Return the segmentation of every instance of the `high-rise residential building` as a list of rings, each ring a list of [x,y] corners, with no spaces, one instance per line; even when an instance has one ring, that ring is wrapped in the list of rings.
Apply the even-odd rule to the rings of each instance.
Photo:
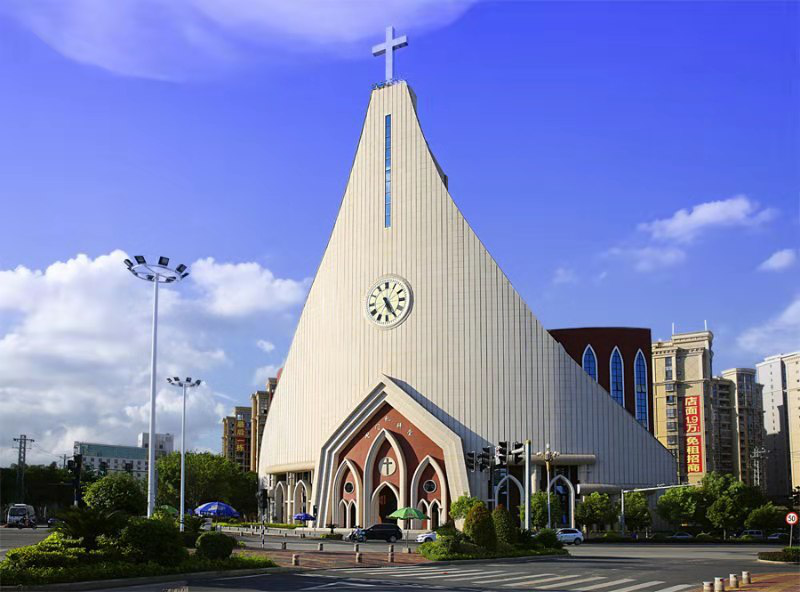
[[[251,414],[251,407],[241,406],[236,406],[233,411],[233,415],[223,418],[222,455],[239,465],[243,471],[251,471],[251,431],[252,427]]]
[[[786,501],[792,489],[800,486],[800,352],[767,357],[764,361],[756,365],[757,382],[763,384],[763,416],[766,477],[766,489],[768,497],[782,503]]]
[[[260,448],[267,416],[277,385],[277,378],[271,377],[266,384],[266,390],[261,390],[257,391],[251,395],[251,425],[250,470],[257,473]]]
[[[174,450],[174,438],[173,434],[167,433],[161,434],[156,432],[156,458],[172,453]],[[143,432],[138,435],[137,444],[140,448],[148,448],[149,444],[149,436],[148,432]]]
[[[749,368],[735,368],[721,372],[721,378],[730,382],[730,449],[732,454],[733,474],[746,484],[766,488],[766,452],[763,448],[763,426],[762,385],[756,381],[756,370]],[[723,437],[716,438],[727,444]],[[722,470],[721,466],[715,470]]]
[[[657,341],[652,346],[652,368],[654,423],[654,435],[676,457],[679,480],[684,483],[695,483],[700,481],[706,473],[714,470],[715,462],[713,455],[712,358],[713,333],[706,330],[692,333],[673,334],[669,341]]]

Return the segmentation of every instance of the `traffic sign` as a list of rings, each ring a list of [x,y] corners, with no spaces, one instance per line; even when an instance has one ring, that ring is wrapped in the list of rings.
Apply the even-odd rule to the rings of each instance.
[[[799,519],[798,513],[794,512],[790,512],[786,515],[785,520],[788,525],[792,526],[798,523],[798,519]]]

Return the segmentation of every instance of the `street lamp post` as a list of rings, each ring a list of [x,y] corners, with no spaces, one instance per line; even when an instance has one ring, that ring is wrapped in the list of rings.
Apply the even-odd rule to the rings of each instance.
[[[553,460],[560,455],[560,452],[551,450],[549,442],[547,443],[544,453],[538,451],[536,454],[544,459],[546,467],[546,477],[547,481],[546,496],[548,516],[548,528],[551,528],[551,510],[550,489],[551,485],[550,478],[550,468]]]
[[[140,279],[152,282],[154,286],[151,352],[150,409],[148,445],[148,486],[147,517],[152,516],[155,508],[156,491],[155,464],[156,396],[157,352],[157,329],[159,284],[177,283],[189,275],[186,265],[181,264],[173,269],[169,265],[169,258],[161,256],[156,264],[148,263],[144,256],[138,255],[134,257],[135,263],[128,259],[124,260],[125,265],[132,274]]]
[[[181,446],[180,451],[181,457],[180,480],[180,531],[184,532],[185,500],[185,438],[186,428],[185,424],[186,408],[186,394],[187,388],[193,388],[199,386],[202,381],[198,379],[193,382],[191,377],[187,377],[183,382],[179,377],[166,378],[168,383],[174,386],[182,388],[182,406],[181,429]]]

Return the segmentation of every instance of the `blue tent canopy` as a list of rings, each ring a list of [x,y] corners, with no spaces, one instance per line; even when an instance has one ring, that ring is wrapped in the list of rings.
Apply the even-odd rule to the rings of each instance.
[[[197,507],[194,511],[196,515],[215,517],[238,517],[240,516],[239,512],[229,505],[222,502],[208,502]]]

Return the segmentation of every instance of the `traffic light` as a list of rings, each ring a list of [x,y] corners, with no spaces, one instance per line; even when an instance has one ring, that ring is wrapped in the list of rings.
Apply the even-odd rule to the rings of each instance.
[[[800,507],[800,487],[796,487],[792,492],[791,499],[792,497],[792,503],[793,507]]]
[[[511,452],[511,463],[516,465],[521,464],[523,460],[524,444],[521,442],[514,442]]]
[[[257,494],[258,502],[258,506],[260,510],[266,509],[268,505],[268,493],[266,489],[260,489]]]
[[[496,448],[496,464],[501,467],[507,466],[508,462],[508,441],[501,441]]]
[[[491,466],[493,460],[492,455],[492,447],[483,447],[481,452],[478,456],[478,466],[480,471],[488,470]]]
[[[474,451],[466,452],[466,464],[467,470],[471,471],[475,471],[476,467],[476,454]]]

